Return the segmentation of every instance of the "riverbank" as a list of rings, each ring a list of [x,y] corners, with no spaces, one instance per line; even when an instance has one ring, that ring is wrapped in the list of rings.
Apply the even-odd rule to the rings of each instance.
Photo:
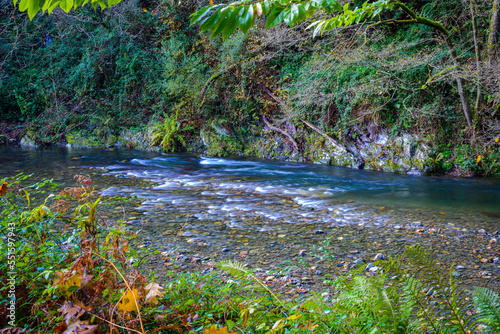
[[[298,162],[305,162],[392,173],[414,175],[487,176],[497,175],[500,171],[500,137],[492,137],[488,142],[456,146],[448,145],[445,150],[437,143],[428,138],[410,134],[394,135],[372,123],[364,127],[353,126],[342,140],[336,140],[305,120],[296,126],[290,122],[285,122],[281,129],[274,126],[267,120],[259,126],[252,126],[250,132],[238,133],[215,123],[204,127],[198,132],[185,133],[178,131],[170,132],[156,124],[140,129],[125,129],[113,135],[109,134],[104,137],[85,132],[67,132],[55,146],[63,146],[74,149],[89,148],[130,148],[154,152],[171,151],[183,151],[217,157],[234,156]],[[22,127],[3,127],[4,145],[9,143],[26,148],[35,148],[48,146],[32,135],[23,133]],[[168,135],[169,147],[161,147],[157,138],[165,139]]]

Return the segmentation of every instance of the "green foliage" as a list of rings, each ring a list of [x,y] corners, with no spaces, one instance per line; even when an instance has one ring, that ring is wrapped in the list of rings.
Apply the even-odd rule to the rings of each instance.
[[[389,273],[396,274],[405,286],[401,291],[404,296],[414,301],[416,314],[423,320],[421,324],[435,332],[452,332],[467,333],[474,332],[477,326],[475,319],[466,315],[470,307],[466,293],[460,289],[454,279],[452,267],[448,270],[441,267],[431,252],[423,249],[420,245],[408,247],[402,257],[390,260],[383,266]]]
[[[175,116],[170,116],[164,113],[164,120],[155,124],[154,125],[151,142],[151,146],[158,145],[162,147],[164,151],[169,152],[173,152],[178,147],[179,143],[186,147],[186,143],[183,136],[180,132],[192,129],[190,128],[185,128],[181,129],[181,124],[177,121],[178,117],[178,113],[176,112]]]
[[[291,28],[298,23],[312,17],[316,11],[322,10],[330,14],[335,14],[332,18],[314,21],[308,28],[314,28],[313,35],[314,36],[341,26],[348,26],[354,23],[358,23],[366,17],[374,17],[378,15],[385,9],[393,9],[394,3],[389,0],[380,0],[373,3],[364,2],[362,6],[351,9],[349,3],[342,5],[335,0],[321,0],[319,1],[305,1],[297,3],[291,3],[287,1],[263,1],[259,2],[243,1],[234,2],[228,5],[222,4],[206,6],[191,15],[191,26],[200,22],[200,31],[211,30],[211,38],[220,35],[226,39],[235,32],[238,27],[245,34],[255,23],[255,18],[264,15],[268,15],[266,21],[266,29],[273,28],[284,21]]]
[[[67,13],[72,9],[76,9],[81,6],[84,6],[90,2],[93,8],[96,9],[99,4],[102,10],[109,6],[110,7],[122,1],[120,0],[99,0],[13,0],[14,6],[16,6],[19,2],[19,10],[22,12],[27,11],[29,16],[30,20],[40,11],[44,12],[48,12],[50,15],[58,6]]]
[[[479,312],[480,317],[480,321],[487,325],[490,331],[497,333],[500,333],[500,296],[493,291],[485,288],[476,287],[472,292],[474,303],[476,308]]]

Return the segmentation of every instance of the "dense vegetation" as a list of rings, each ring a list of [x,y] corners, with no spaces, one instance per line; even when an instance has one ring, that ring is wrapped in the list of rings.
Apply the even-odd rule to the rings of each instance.
[[[264,116],[278,127],[305,127],[301,119],[308,120],[326,134],[342,142],[362,135],[366,125],[373,124],[394,134],[406,132],[417,134],[436,150],[429,163],[435,172],[457,171],[463,174],[496,174],[500,169],[500,155],[494,141],[500,133],[500,113],[498,19],[498,1],[447,1],[415,0],[405,2],[417,14],[440,23],[448,32],[456,50],[456,60],[451,55],[441,33],[426,24],[356,24],[345,27],[329,27],[323,35],[314,38],[306,26],[315,20],[331,18],[332,14],[316,13],[309,22],[265,28],[265,17],[255,17],[255,25],[245,34],[238,30],[223,41],[219,38],[211,39],[209,31],[200,33],[197,25],[190,26],[190,14],[208,4],[195,1],[127,0],[103,11],[95,10],[88,6],[66,13],[56,8],[50,15],[38,13],[30,22],[27,13],[17,11],[10,0],[1,0],[0,13],[0,85],[1,141],[18,140],[25,134],[40,144],[49,144],[67,140],[67,133],[78,132],[102,142],[110,141],[125,128],[158,128],[164,121],[173,123],[164,130],[173,133],[159,141],[167,150],[180,149],[198,140],[204,126],[212,125],[233,135],[219,154],[235,154],[243,151],[241,142],[249,136],[257,136],[262,132]],[[461,80],[471,109],[472,127],[467,125],[456,83],[457,78]],[[406,14],[398,8],[379,12],[377,20],[404,20]],[[300,151],[308,144],[305,132],[291,132]],[[361,1],[351,1],[351,8],[362,5]]]
[[[102,206],[116,206],[112,199],[99,197],[92,187],[89,177],[77,176],[79,186],[65,188],[56,195],[52,193],[57,185],[50,181],[34,182],[22,175],[1,180],[0,193],[0,254],[6,261],[0,262],[1,295],[0,306],[0,327],[9,327],[1,332],[12,334],[26,332],[41,333],[88,334],[101,332],[120,333],[202,333],[206,334],[257,333],[500,333],[500,297],[496,292],[483,288],[467,291],[458,286],[452,272],[439,265],[431,253],[418,246],[409,247],[401,257],[373,263],[383,269],[368,277],[362,268],[324,282],[331,285],[331,295],[318,294],[292,301],[274,292],[250,270],[241,264],[229,261],[216,264],[217,269],[204,274],[168,273],[167,279],[158,277],[154,272],[144,270],[144,265],[157,252],[138,247],[137,236],[121,221],[106,219],[99,213]]]

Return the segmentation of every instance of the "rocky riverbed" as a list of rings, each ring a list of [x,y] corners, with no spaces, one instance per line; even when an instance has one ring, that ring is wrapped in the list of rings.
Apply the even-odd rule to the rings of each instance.
[[[64,153],[28,151],[9,155],[0,175],[13,175],[18,172],[33,173],[35,178],[52,178],[65,186],[74,185],[73,175],[90,175],[96,188],[106,199],[100,213],[111,222],[122,224],[139,235],[138,246],[150,250],[159,250],[159,254],[148,259],[145,266],[167,276],[168,271],[210,271],[216,261],[230,259],[245,263],[272,287],[290,296],[328,290],[330,281],[338,274],[359,268],[369,275],[377,274],[375,260],[401,254],[408,245],[420,244],[432,250],[441,264],[448,268],[454,264],[453,275],[467,286],[479,285],[497,289],[500,284],[500,216],[496,205],[498,196],[495,180],[452,180],[402,176],[348,170],[309,165],[210,159],[188,156],[161,156],[131,151],[97,151]]]

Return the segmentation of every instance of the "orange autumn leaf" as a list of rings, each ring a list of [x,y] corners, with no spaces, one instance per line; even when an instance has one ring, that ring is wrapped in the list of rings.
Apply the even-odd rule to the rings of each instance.
[[[228,332],[228,331],[227,327],[222,327],[218,329],[217,330],[217,325],[214,325],[204,330],[203,334],[238,334],[235,332]]]
[[[497,143],[500,141],[500,137],[496,137],[494,140],[496,144]]]
[[[143,12],[145,12],[145,13],[149,11],[145,8],[143,8]]]
[[[476,163],[479,163],[480,162],[482,157],[481,156],[480,154],[477,158]]]
[[[2,186],[1,184],[0,187],[0,196],[5,196],[7,192],[8,188],[8,184],[7,182],[3,182]]]
[[[214,5],[214,4],[213,0],[210,0],[209,3],[210,5]]]

